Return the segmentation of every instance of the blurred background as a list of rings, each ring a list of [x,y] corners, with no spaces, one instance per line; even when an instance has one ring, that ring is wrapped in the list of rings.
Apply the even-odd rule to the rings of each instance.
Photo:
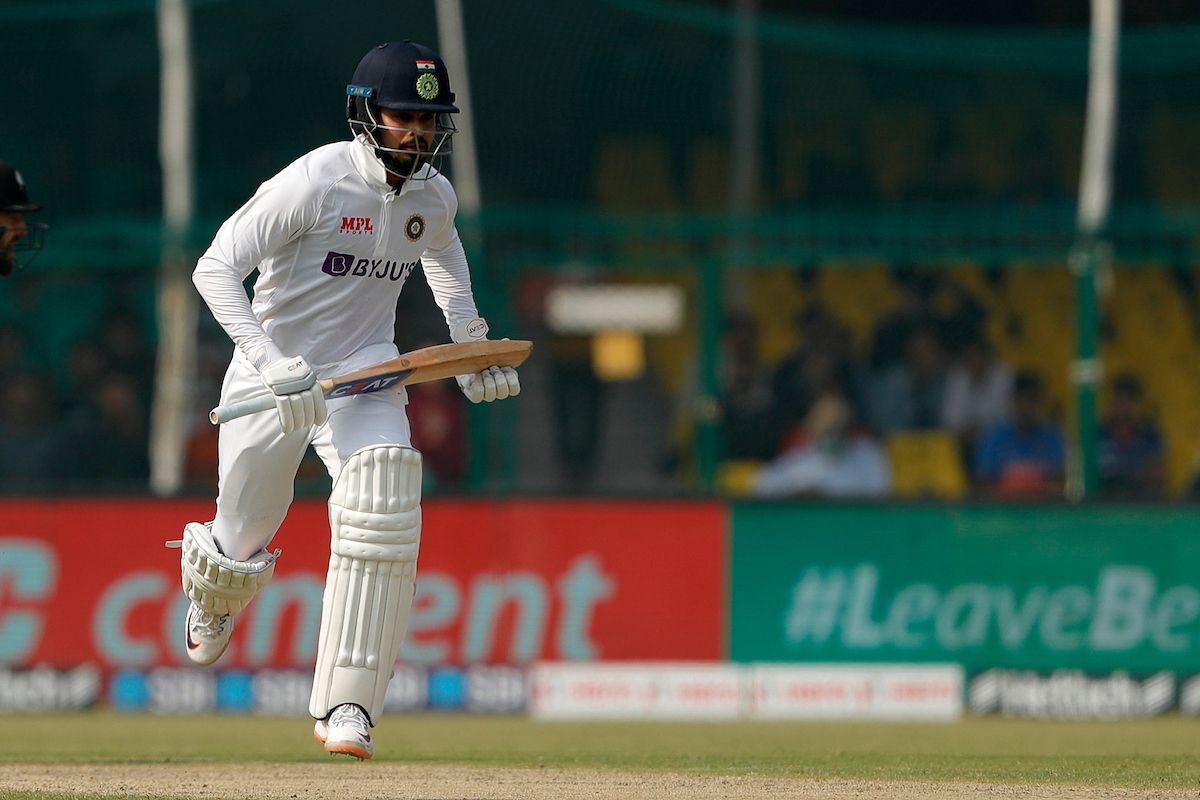
[[[435,493],[748,495],[760,490],[763,468],[775,465],[762,492],[879,497],[1064,496],[1064,479],[1084,466],[1080,437],[1095,443],[1093,497],[1177,500],[1191,496],[1200,429],[1192,398],[1200,383],[1195,141],[1200,124],[1196,13],[1186,2],[1131,5],[1121,40],[1111,209],[1099,231],[1105,242],[1088,302],[1100,356],[1098,425],[1082,425],[1071,367],[1079,355],[1080,300],[1072,270],[1088,86],[1087,4],[1032,0],[936,10],[921,3],[597,0],[554,9],[520,0],[500,7],[469,3],[462,16],[470,94],[463,120],[474,140],[473,196],[459,219],[474,269],[477,302],[497,333],[536,341],[521,401],[475,412],[442,386],[414,391],[414,420]],[[311,148],[346,136],[341,92],[364,48],[386,36],[440,43],[433,3],[297,11],[278,1],[190,3],[190,119],[170,81],[153,2],[85,0],[0,7],[7,56],[2,157],[21,168],[54,233],[35,266],[0,287],[0,355],[6,374],[0,475],[5,492],[147,492],[156,437],[160,493],[212,493],[215,432],[205,419],[232,347],[206,311],[176,323],[195,345],[172,345],[186,362],[158,356],[163,314],[177,318],[188,303],[169,300],[169,272],[189,269],[220,223],[268,177]],[[638,314],[552,323],[554,302],[596,301],[586,290],[615,285],[659,288]],[[402,350],[448,339],[443,321],[418,275],[400,300],[396,334]],[[1045,464],[1008,464],[999,425],[1025,402],[1044,428]],[[846,442],[880,474],[872,481],[831,482],[803,452],[824,440]],[[160,142],[182,141],[186,199],[169,208]],[[51,455],[83,437],[113,454],[104,467]],[[173,415],[151,417],[157,387]],[[191,134],[180,139],[166,113],[185,119]]]
[[[535,341],[519,400],[470,408],[451,382],[412,390],[413,441],[425,456],[429,498],[564,498],[644,521],[643,509],[664,511],[663,529],[703,507],[732,538],[715,537],[713,642],[668,657],[964,660],[959,650],[992,643],[967,673],[993,667],[1192,668],[1200,593],[1180,570],[1193,553],[1191,500],[1200,495],[1200,159],[1200,9],[1183,0],[1128,4],[1094,37],[1105,4],[1046,0],[947,4],[886,0],[615,0],[311,4],[268,0],[66,0],[0,4],[4,64],[0,156],[20,168],[51,229],[39,259],[0,286],[0,492],[56,505],[88,496],[193,498],[202,510],[215,494],[216,432],[207,419],[233,346],[194,295],[186,276],[221,222],[274,173],[315,146],[346,138],[343,90],[360,56],[378,40],[409,38],[440,48],[464,105],[451,175],[464,201],[458,222],[471,260],[477,303],[495,335]],[[783,618],[766,607],[812,590],[848,605],[868,556],[904,575],[878,578],[899,633],[876,648],[842,639],[843,652],[801,627],[739,639],[739,601],[750,621]],[[1001,637],[995,603],[975,645],[941,636],[977,619],[955,590],[984,584],[971,570],[992,547],[994,580],[1053,616],[1064,646]],[[413,274],[399,302],[396,335],[402,351],[449,339],[421,274]],[[1144,631],[1115,650],[1103,638],[1103,602],[1148,590]],[[299,473],[297,491],[320,505],[329,480],[315,457]],[[774,566],[790,571],[768,599],[737,591]],[[847,539],[813,567],[801,531]],[[663,657],[650,642],[632,658]]]

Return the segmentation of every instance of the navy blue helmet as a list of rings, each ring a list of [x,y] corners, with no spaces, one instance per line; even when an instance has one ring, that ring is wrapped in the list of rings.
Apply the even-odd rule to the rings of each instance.
[[[41,210],[41,206],[31,201],[25,184],[20,174],[15,168],[5,161],[0,161],[0,212],[35,212]]]
[[[407,40],[382,44],[372,49],[362,58],[347,89],[347,116],[351,132],[372,146],[388,172],[404,179],[427,177],[429,173],[418,174],[426,164],[433,164],[450,150],[450,140],[455,130],[450,114],[459,113],[446,67],[441,59],[431,48]],[[386,147],[378,136],[381,129],[403,132],[409,129],[383,125],[379,109],[435,114],[436,122],[432,140],[427,145],[424,139],[414,136],[407,147]]]
[[[10,274],[17,268],[26,266],[41,249],[47,228],[45,224],[30,222],[23,218],[25,214],[41,211],[41,206],[31,200],[22,176],[13,166],[4,161],[0,161],[0,231],[0,277]]]

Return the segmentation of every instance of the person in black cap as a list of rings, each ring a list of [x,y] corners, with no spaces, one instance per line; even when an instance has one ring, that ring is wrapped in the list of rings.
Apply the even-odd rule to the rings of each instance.
[[[351,139],[316,148],[278,173],[224,223],[194,271],[193,281],[215,317],[237,346],[221,390],[222,405],[271,392],[277,413],[254,414],[223,424],[219,435],[218,494],[213,521],[188,523],[183,531],[181,568],[188,607],[183,640],[191,662],[212,665],[227,650],[236,616],[272,577],[278,550],[267,550],[293,501],[295,473],[311,444],[334,480],[330,508],[332,554],[325,590],[310,711],[315,720],[314,734],[328,752],[366,759],[374,754],[370,729],[378,720],[413,602],[420,531],[421,454],[412,447],[404,390],[326,398],[318,381],[396,358],[395,319],[398,295],[409,274],[420,266],[455,343],[486,340],[489,328],[476,309],[466,256],[455,226],[457,196],[437,162],[449,150],[457,108],[445,64],[432,49],[406,40],[373,47],[360,62],[344,94]],[[470,402],[489,402],[517,395],[521,387],[515,369],[496,366],[457,378]],[[258,270],[251,304],[242,281]]]
[[[9,275],[16,269],[27,265],[41,248],[46,228],[44,224],[26,222],[25,214],[41,211],[41,206],[30,201],[23,178],[17,170],[6,162],[0,160],[0,276]]]

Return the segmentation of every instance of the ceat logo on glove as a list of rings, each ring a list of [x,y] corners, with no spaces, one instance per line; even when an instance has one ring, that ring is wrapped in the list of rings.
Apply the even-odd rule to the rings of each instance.
[[[472,321],[467,325],[466,330],[467,335],[472,338],[480,338],[486,335],[489,329],[485,320],[480,318]]]
[[[298,360],[288,365],[288,371],[293,371],[299,368],[303,365],[303,360]]]

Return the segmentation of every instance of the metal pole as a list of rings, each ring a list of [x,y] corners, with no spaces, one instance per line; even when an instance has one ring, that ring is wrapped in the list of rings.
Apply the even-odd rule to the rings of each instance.
[[[723,276],[728,306],[741,310],[747,307],[749,294],[744,263],[749,249],[749,233],[741,228],[752,217],[758,192],[761,167],[761,128],[762,124],[761,93],[761,55],[756,30],[758,0],[736,0],[733,51],[733,79],[730,84],[732,95],[731,99],[730,184],[729,208],[737,226],[732,241],[732,270],[727,270]]]
[[[459,202],[459,232],[472,266],[472,285],[476,298],[489,298],[494,296],[489,284],[483,236],[478,220],[482,204],[482,195],[478,167],[464,21],[460,0],[435,0],[440,55],[445,61],[460,112],[456,120],[457,132],[454,137],[450,158],[453,171],[453,182]],[[491,473],[492,429],[507,431],[515,428],[515,423],[496,426],[493,419],[494,413],[511,414],[512,410],[503,407],[510,404],[500,404],[502,408],[494,410],[473,405],[468,408],[468,451],[467,480],[471,490],[480,491],[487,486]],[[504,329],[496,314],[485,314],[499,331]],[[501,453],[512,453],[511,441],[501,442]],[[501,474],[511,474],[511,470],[502,468]]]
[[[1099,317],[1096,283],[1098,271],[1111,261],[1111,250],[1103,237],[1111,203],[1113,156],[1116,132],[1117,88],[1117,61],[1119,37],[1119,0],[1091,0],[1091,30],[1089,60],[1089,79],[1079,196],[1076,241],[1070,261],[1075,276],[1077,352],[1069,373],[1075,387],[1077,419],[1074,465],[1067,488],[1068,497],[1078,501],[1095,495],[1099,483],[1098,456],[1097,389],[1102,376],[1102,366],[1098,351]]]
[[[185,242],[194,214],[194,175],[192,133],[193,102],[188,0],[158,0],[157,17],[161,66],[160,89],[159,154],[163,177],[164,241],[160,268],[157,309],[159,338],[150,437],[151,489],[158,495],[176,494],[183,485],[183,472],[190,417],[196,345],[197,302],[190,280]]]
[[[707,492],[713,489],[718,465],[723,454],[720,437],[720,415],[718,362],[722,329],[722,302],[719,278],[722,266],[716,255],[702,258],[699,288],[699,346],[698,350],[699,376],[698,394],[694,407],[696,421],[695,444],[697,471],[701,487]]]
[[[464,24],[460,0],[435,0],[440,54],[446,64],[460,112],[455,120],[458,130],[453,139],[453,147],[450,157],[454,175],[454,186],[459,202],[459,211],[469,217],[474,217],[481,209],[482,199],[477,160],[473,114]]]

